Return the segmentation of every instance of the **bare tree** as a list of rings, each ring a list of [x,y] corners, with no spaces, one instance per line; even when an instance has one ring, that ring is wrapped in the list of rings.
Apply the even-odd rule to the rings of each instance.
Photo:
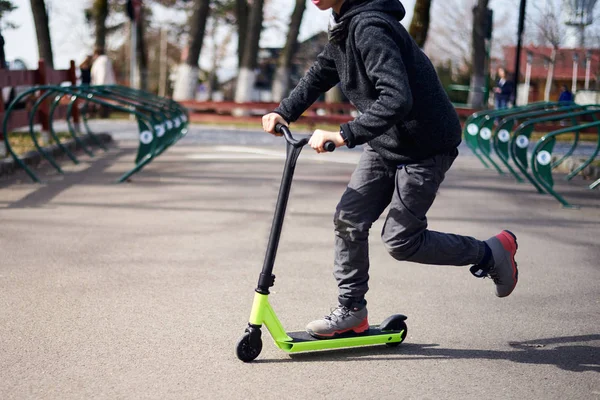
[[[296,52],[298,45],[298,37],[303,17],[306,7],[306,0],[296,0],[296,5],[291,17],[290,25],[285,46],[279,58],[278,66],[273,84],[273,101],[281,101],[289,92],[291,64],[293,57]]]
[[[423,48],[427,39],[430,22],[430,15],[432,0],[416,0],[414,10],[413,17],[409,28],[409,32],[420,48]]]
[[[474,108],[478,109],[484,107],[484,94],[483,89],[486,85],[486,70],[488,54],[486,41],[489,21],[489,11],[488,6],[489,0],[478,0],[476,5],[473,10],[472,49],[473,47],[472,60],[472,67],[471,86],[469,96],[469,103]]]
[[[139,88],[143,90],[148,90],[148,60],[146,34],[146,27],[150,22],[146,17],[147,9],[145,5],[140,8],[140,15],[138,23],[136,25],[137,34],[136,35],[137,42],[135,48],[136,52],[139,82]]]
[[[194,5],[193,12],[189,22],[191,29],[189,37],[187,58],[179,67],[173,96],[175,100],[188,100],[195,98],[195,91],[198,80],[198,75],[199,71],[198,62],[203,42],[207,20],[210,9],[210,4],[209,0],[195,0]]]
[[[545,2],[544,6],[534,3],[535,13],[531,17],[531,13],[528,19],[536,31],[537,44],[543,46],[550,46],[552,49],[551,55],[548,61],[548,72],[544,97],[545,101],[549,102],[554,75],[554,71],[556,63],[556,57],[559,49],[564,43],[566,32],[561,20],[561,15],[554,2],[551,0]]]
[[[235,0],[235,12],[238,30],[238,65],[241,66],[242,64],[245,46],[245,42],[248,25],[248,17],[250,8],[247,0]]]
[[[45,0],[30,0],[38,44],[38,49],[39,57],[45,61],[47,66],[54,69],[52,46],[49,28],[49,20],[46,8]]]
[[[263,17],[263,10],[264,0],[254,0],[251,9],[249,23],[249,29],[246,36],[244,46],[243,57],[238,76],[236,88],[235,101],[241,103],[252,100],[252,95],[256,79],[256,74],[255,70],[257,65],[260,37],[262,29]]]
[[[207,80],[208,91],[207,96],[209,100],[213,100],[214,93],[219,85],[218,72],[224,60],[227,56],[229,47],[236,30],[235,26],[231,22],[228,8],[214,10],[207,26],[207,30],[205,40],[209,39],[205,46],[210,46],[211,50],[211,64]]]
[[[472,25],[473,15],[467,7],[464,7],[462,0],[446,0],[436,2],[432,4],[432,14],[437,17],[432,21],[429,35],[429,39],[426,43],[425,50],[435,63],[439,63],[450,59],[454,65],[461,66],[470,66],[471,62],[471,55],[472,51],[471,46],[472,34],[470,28]]]
[[[0,69],[6,68],[6,59],[4,49],[4,43],[5,45],[4,39],[2,35],[2,30],[6,28],[13,28],[15,27],[12,23],[4,21],[4,16],[9,13],[13,11],[17,8],[11,1],[5,0],[0,0]]]
[[[109,11],[109,7],[108,0],[94,0],[90,12],[94,22],[95,32],[95,48],[105,52],[106,48],[106,37],[107,33],[106,20],[108,16]]]

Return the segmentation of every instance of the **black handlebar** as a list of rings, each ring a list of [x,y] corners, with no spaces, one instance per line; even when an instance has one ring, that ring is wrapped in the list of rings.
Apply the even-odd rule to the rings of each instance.
[[[276,132],[284,135],[286,141],[295,147],[302,147],[308,143],[309,139],[305,138],[298,140],[293,137],[291,132],[288,127],[282,124],[278,123],[275,127]],[[324,149],[328,152],[333,152],[336,148],[336,144],[330,141],[326,141],[324,145]]]

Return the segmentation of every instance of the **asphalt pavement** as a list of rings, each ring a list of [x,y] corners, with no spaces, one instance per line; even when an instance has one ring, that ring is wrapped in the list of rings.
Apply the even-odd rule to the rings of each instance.
[[[283,140],[257,131],[210,127],[192,127],[187,138],[175,145],[126,184],[113,183],[132,166],[136,148],[134,124],[103,122],[95,124],[97,131],[111,130],[117,142],[108,152],[93,159],[83,156],[81,166],[66,166],[64,177],[42,168],[45,185],[30,184],[22,173],[0,181],[0,399],[600,399],[600,192],[589,192],[584,181],[557,184],[569,200],[583,205],[582,210],[563,210],[553,198],[536,194],[531,186],[518,184],[485,168],[464,149],[449,173],[428,216],[431,229],[486,238],[508,228],[518,236],[519,284],[510,298],[495,298],[492,281],[473,278],[466,267],[428,266],[396,261],[387,254],[379,237],[384,217],[371,229],[371,276],[368,297],[369,319],[374,324],[395,313],[407,314],[408,338],[397,349],[383,346],[290,355],[276,348],[267,332],[263,332],[264,349],[256,361],[247,365],[235,357],[235,345],[246,326],[270,228],[285,155]],[[300,156],[274,272],[278,276],[270,300],[285,328],[297,331],[335,306],[336,288],[332,273],[334,210],[360,154],[360,149],[317,156],[307,148]]]

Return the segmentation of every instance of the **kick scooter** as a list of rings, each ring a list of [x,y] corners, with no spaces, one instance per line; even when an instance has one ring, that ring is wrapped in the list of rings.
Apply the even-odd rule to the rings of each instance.
[[[283,125],[277,124],[276,131],[283,134],[286,140],[287,154],[283,175],[276,206],[275,213],[262,271],[259,277],[248,326],[244,334],[237,344],[236,349],[237,356],[241,361],[249,362],[257,358],[262,349],[261,329],[263,325],[267,328],[277,347],[289,353],[305,351],[385,344],[391,347],[398,346],[407,336],[406,316],[398,314],[389,317],[377,326],[371,326],[365,333],[339,336],[328,339],[315,339],[306,332],[286,332],[276,315],[268,300],[269,290],[274,284],[273,268],[282,228],[296,163],[303,146],[308,143],[308,138],[297,140],[293,137],[289,129]],[[325,142],[325,149],[330,152],[335,150],[335,144],[331,142]]]

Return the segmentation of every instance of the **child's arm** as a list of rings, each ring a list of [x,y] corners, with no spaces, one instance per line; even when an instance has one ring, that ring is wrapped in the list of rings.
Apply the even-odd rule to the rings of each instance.
[[[297,120],[307,108],[315,102],[322,93],[326,92],[338,83],[340,80],[334,61],[329,54],[330,50],[330,45],[328,44],[312,66],[289,96],[289,97],[283,100],[275,112],[283,117],[287,122],[293,122]]]
[[[395,39],[397,35],[387,21],[376,17],[368,17],[360,20],[355,30],[355,41],[370,80],[379,95],[378,99],[361,115],[353,121],[347,124],[341,124],[347,139],[348,147],[365,143],[386,132],[401,121],[412,109],[412,95],[405,66],[402,57],[401,50]]]

